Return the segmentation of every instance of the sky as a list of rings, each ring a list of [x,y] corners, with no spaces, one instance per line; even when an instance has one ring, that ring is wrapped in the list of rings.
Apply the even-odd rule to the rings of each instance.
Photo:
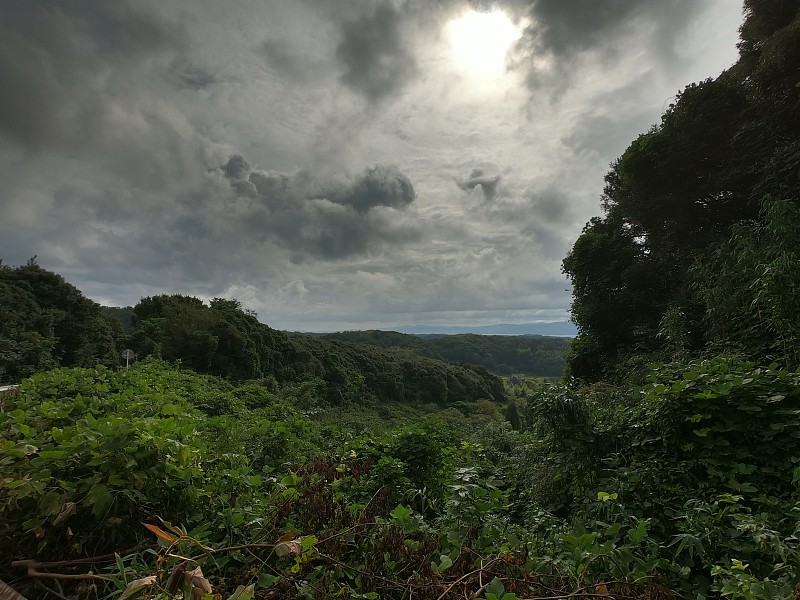
[[[237,299],[273,328],[302,331],[458,327],[562,321],[569,319],[570,289],[560,264],[586,222],[599,213],[604,174],[630,142],[653,125],[684,85],[717,75],[734,62],[743,6],[736,0],[242,0],[214,0],[0,0],[0,259],[15,266],[33,257],[103,305],[124,306],[160,292]]]

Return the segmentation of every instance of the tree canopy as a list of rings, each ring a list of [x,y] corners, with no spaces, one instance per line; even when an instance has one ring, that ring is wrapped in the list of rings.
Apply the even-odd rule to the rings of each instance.
[[[106,316],[99,305],[83,296],[81,292],[58,275],[42,268],[32,259],[27,264],[14,268],[0,264],[0,382],[14,383],[31,374],[57,366],[75,366],[118,365],[118,354],[113,322]]]
[[[712,343],[720,343],[719,310],[712,287],[722,293],[720,278],[707,268],[690,268],[694,265],[715,264],[721,267],[722,254],[745,252],[741,227],[753,227],[765,234],[778,228],[793,228],[794,213],[787,207],[779,208],[781,201],[796,205],[800,198],[800,8],[795,1],[772,0],[768,2],[746,1],[739,62],[718,77],[685,87],[654,128],[638,137],[611,167],[602,199],[603,216],[591,219],[562,265],[573,284],[573,318],[580,330],[568,360],[570,375],[592,382],[605,376],[619,377],[630,371],[631,364],[648,356],[666,357],[679,337],[686,352],[698,352]],[[737,289],[725,288],[725,294],[748,294],[757,278],[754,254],[771,252],[761,244],[774,244],[774,237],[749,238],[749,272],[737,275]],[[797,284],[796,279],[770,288],[778,303],[787,304]],[[752,349],[770,353],[763,345]],[[683,332],[674,331],[681,320]],[[725,273],[733,276],[731,264]]]

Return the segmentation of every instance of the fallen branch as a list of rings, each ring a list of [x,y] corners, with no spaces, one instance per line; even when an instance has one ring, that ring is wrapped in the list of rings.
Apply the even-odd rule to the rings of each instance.
[[[85,564],[90,564],[100,562],[111,562],[115,560],[116,554],[125,555],[136,552],[139,548],[131,548],[118,553],[114,553],[76,559],[48,562],[41,562],[35,559],[28,559],[13,561],[11,564],[12,567],[24,568],[41,568],[48,569],[65,566],[73,566]]]
[[[500,559],[494,559],[488,562],[485,566],[470,572],[464,575],[455,581],[450,584],[445,590],[436,600],[443,600],[447,595],[455,586],[473,576],[477,574],[480,574],[493,563],[498,561]]]
[[[101,580],[108,581],[113,579],[107,576],[98,575],[91,573],[72,574],[54,573],[49,573],[37,571],[34,567],[28,567],[27,576],[35,578],[46,578],[60,580]]]

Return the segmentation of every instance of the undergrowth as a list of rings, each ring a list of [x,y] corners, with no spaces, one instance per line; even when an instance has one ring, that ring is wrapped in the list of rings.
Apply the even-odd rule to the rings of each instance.
[[[657,366],[642,389],[598,385],[580,389],[534,383],[510,387],[513,410],[477,405],[428,412],[420,406],[404,414],[398,406],[333,413],[310,395],[293,388],[272,391],[253,383],[239,386],[151,361],[124,373],[100,369],[61,369],[33,376],[0,401],[0,578],[30,597],[93,598],[387,598],[512,600],[538,598],[792,598],[799,577],[800,494],[800,374],[727,358]]]

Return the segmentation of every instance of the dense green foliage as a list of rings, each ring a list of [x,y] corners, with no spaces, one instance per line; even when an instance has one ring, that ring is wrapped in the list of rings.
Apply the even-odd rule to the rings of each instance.
[[[390,349],[367,347],[309,336],[288,336],[261,323],[235,301],[214,298],[208,306],[196,298],[174,295],[143,298],[134,308],[134,330],[127,343],[141,356],[155,356],[172,361],[178,360],[196,371],[221,376],[236,381],[268,378],[267,385],[276,386],[319,379],[325,401],[331,404],[397,402],[445,405],[457,402],[474,402],[481,399],[504,400],[501,381],[481,368],[456,365]]]
[[[220,592],[251,584],[259,597],[401,597],[454,598],[478,591],[481,580],[513,598],[561,596],[573,592],[635,597],[672,592],[684,597],[721,593],[732,598],[788,598],[800,575],[800,493],[800,373],[722,358],[704,362],[661,365],[640,390],[602,385],[576,390],[523,383],[512,389],[518,422],[516,430],[489,409],[475,410],[475,419],[454,419],[449,409],[380,434],[364,426],[358,411],[343,421],[340,408],[319,411],[324,402],[288,386],[275,394],[258,385],[241,385],[146,360],[129,371],[59,369],[27,379],[17,391],[0,396],[0,577],[20,587],[48,582],[35,577],[25,580],[11,561],[37,558],[35,569],[70,574],[86,573],[85,556],[97,556],[92,583],[108,595],[140,576],[159,575],[147,587],[168,588],[170,575],[199,567]],[[67,587],[76,598],[96,593],[85,587]],[[490,599],[487,586],[477,596]]]
[[[134,308],[113,310],[96,305],[58,275],[43,269],[33,261],[17,269],[0,265],[0,383],[14,383],[31,374],[59,366],[120,366],[122,349],[131,348],[139,359],[150,356],[178,362],[198,372],[215,375],[237,382],[256,381],[270,390],[302,383],[321,389],[320,397],[328,404],[371,404],[391,402],[445,405],[461,402],[471,404],[483,399],[504,401],[502,383],[483,368],[457,365],[390,348],[366,348],[353,344],[305,336],[290,337],[259,322],[254,314],[244,309],[238,301],[216,298],[208,304],[194,297],[180,295],[145,297]]]
[[[561,377],[564,367],[564,356],[568,348],[570,339],[566,338],[539,336],[509,336],[468,334],[448,335],[412,335],[393,332],[372,330],[320,334],[323,338],[386,348],[400,348],[412,351],[420,355],[444,361],[482,366],[491,372],[503,375],[519,374],[544,377]]]
[[[5,373],[29,377],[15,391],[0,393],[0,578],[34,598],[222,598],[497,600],[562,598],[775,600],[800,597],[800,285],[797,144],[800,19],[796,1],[746,2],[740,62],[717,80],[687,88],[657,128],[635,141],[608,177],[606,216],[592,220],[563,264],[575,287],[573,311],[581,335],[572,343],[567,382],[557,386],[511,376],[505,388],[488,372],[427,359],[416,338],[377,333],[347,334],[359,344],[325,337],[289,336],[262,325],[235,301],[172,296],[145,298],[133,309],[132,334],[122,340],[147,358],[127,372],[92,366],[45,370],[62,362],[95,359],[110,339],[94,306],[60,278],[32,264],[0,273],[0,349]]]
[[[0,383],[13,383],[36,372],[57,366],[93,366],[97,364],[114,365],[118,363],[114,322],[105,316],[99,305],[86,298],[73,286],[65,282],[62,277],[42,268],[32,259],[26,265],[13,268],[0,264]]]
[[[796,316],[785,308],[795,303],[799,272],[787,266],[793,259],[790,241],[776,245],[776,235],[798,231],[797,207],[800,191],[800,7],[793,1],[745,2],[747,18],[742,33],[740,61],[716,79],[688,86],[666,112],[660,124],[634,141],[605,177],[604,216],[591,220],[563,264],[574,285],[573,318],[580,330],[568,360],[571,375],[590,382],[606,377],[623,378],[652,358],[669,359],[676,350],[696,354],[733,338],[746,345],[745,351],[769,361],[777,355],[766,334],[784,333],[787,320],[796,328]],[[737,291],[769,307],[754,339],[748,338],[741,312],[727,300],[717,303],[735,283]],[[734,316],[739,332],[723,331],[726,316]],[[779,261],[780,275],[770,272],[772,262]],[[760,232],[743,237],[743,231],[754,228]],[[715,267],[726,269],[721,278]],[[720,309],[738,314],[723,315]],[[696,262],[701,268],[688,269]]]

